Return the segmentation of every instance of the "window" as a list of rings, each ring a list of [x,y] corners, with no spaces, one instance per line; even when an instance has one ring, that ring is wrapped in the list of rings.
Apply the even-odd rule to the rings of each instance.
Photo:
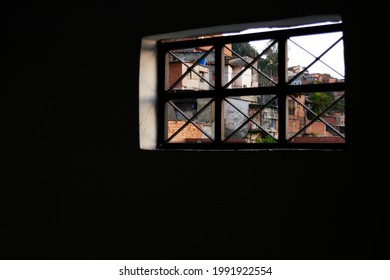
[[[325,148],[336,149],[342,148],[346,144],[345,127],[345,93],[344,54],[342,24],[340,20],[326,22],[268,29],[260,28],[253,28],[247,31],[231,33],[223,32],[202,36],[170,38],[163,38],[156,40],[157,54],[156,115],[157,149],[228,150],[279,149],[321,149]]]

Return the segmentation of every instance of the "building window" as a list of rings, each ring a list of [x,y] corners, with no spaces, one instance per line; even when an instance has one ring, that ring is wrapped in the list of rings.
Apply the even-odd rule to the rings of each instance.
[[[157,135],[156,149],[214,149],[218,150],[235,149],[245,150],[260,149],[295,149],[300,148],[321,149],[325,148],[338,149],[346,144],[345,125],[345,86],[343,32],[341,19],[317,23],[269,29],[263,28],[252,28],[247,31],[230,33],[224,32],[200,37],[164,38],[156,41],[157,51]]]

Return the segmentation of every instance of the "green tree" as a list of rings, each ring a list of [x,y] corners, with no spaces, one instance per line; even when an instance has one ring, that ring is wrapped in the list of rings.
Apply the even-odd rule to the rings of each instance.
[[[241,43],[236,43],[232,44],[232,50],[241,56],[249,56],[253,58],[257,57],[259,54],[255,48],[248,42],[243,42]]]
[[[307,102],[311,110],[318,115],[319,114],[323,112],[328,106],[330,106],[333,101],[333,96],[328,93],[318,92],[314,92],[309,94]],[[315,116],[311,113],[308,112],[307,116],[309,120],[313,120]]]
[[[271,79],[275,76],[277,76],[278,70],[278,49],[277,44],[274,44],[267,52],[262,55],[261,59],[258,60],[257,67],[260,71],[266,75]],[[253,45],[250,44],[250,42],[243,42],[239,43],[232,43],[232,50],[241,56],[248,56],[253,58],[257,58],[260,54],[259,51],[255,49]],[[258,79],[259,84],[263,86],[270,86],[273,84],[267,79],[263,75],[259,74]],[[266,48],[273,43],[273,40],[269,40],[265,48]]]
[[[345,106],[345,98],[342,98],[336,102],[334,106],[331,106],[333,107],[329,110],[333,112],[336,111],[344,112]],[[333,93],[333,100],[332,100],[333,102],[337,99]]]
[[[259,70],[260,70],[264,73],[270,76],[277,75],[278,67],[278,49],[277,44],[274,44],[263,56],[259,63]],[[267,47],[273,43],[273,40],[269,40],[268,44],[267,42]]]
[[[259,60],[258,65],[258,69],[265,73],[271,73],[269,72],[277,73],[278,49],[276,43],[263,55],[262,59]],[[232,48],[234,52],[241,56],[249,56],[255,59],[260,53],[248,42],[242,42],[240,43],[233,43]],[[272,44],[273,40],[271,40],[267,43],[267,47]]]

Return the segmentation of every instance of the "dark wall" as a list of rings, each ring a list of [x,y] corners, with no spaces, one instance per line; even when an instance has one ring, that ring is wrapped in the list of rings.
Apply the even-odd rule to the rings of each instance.
[[[283,4],[273,1],[251,3],[249,8],[238,9],[227,6],[201,8],[202,3],[194,4],[194,10],[166,3],[133,5],[128,1],[91,1],[87,4],[54,3],[34,4],[11,3],[3,10],[2,49],[2,67],[5,71],[2,81],[2,130],[4,162],[1,205],[3,244],[0,255],[4,259],[230,259],[359,259],[382,258],[381,252],[388,250],[389,231],[385,228],[389,214],[388,185],[388,144],[382,133],[387,124],[384,82],[389,79],[379,64],[388,39],[384,37],[384,8],[377,5],[351,7],[341,2]],[[345,26],[345,35],[347,91],[347,149],[343,152],[177,152],[141,151],[138,147],[138,81],[140,46],[142,36],[217,25],[268,20],[331,13],[341,13]]]

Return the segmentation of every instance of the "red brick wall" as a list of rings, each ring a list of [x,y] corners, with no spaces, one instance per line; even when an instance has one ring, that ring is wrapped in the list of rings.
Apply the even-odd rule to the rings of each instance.
[[[185,142],[186,139],[191,138],[189,139],[194,138],[199,139],[197,138],[202,138],[202,132],[196,127],[192,124],[189,124],[177,135],[173,138],[171,142]],[[168,138],[172,135],[186,123],[186,121],[168,121]],[[202,124],[198,124],[199,127],[202,127]]]
[[[297,143],[345,143],[345,139],[341,138],[343,137],[335,137],[296,137],[290,142]]]
[[[183,73],[182,67],[182,63],[180,62],[171,62],[169,65],[169,82],[168,86],[170,87],[180,78]],[[182,82],[181,82],[174,88],[181,88],[182,86]]]

